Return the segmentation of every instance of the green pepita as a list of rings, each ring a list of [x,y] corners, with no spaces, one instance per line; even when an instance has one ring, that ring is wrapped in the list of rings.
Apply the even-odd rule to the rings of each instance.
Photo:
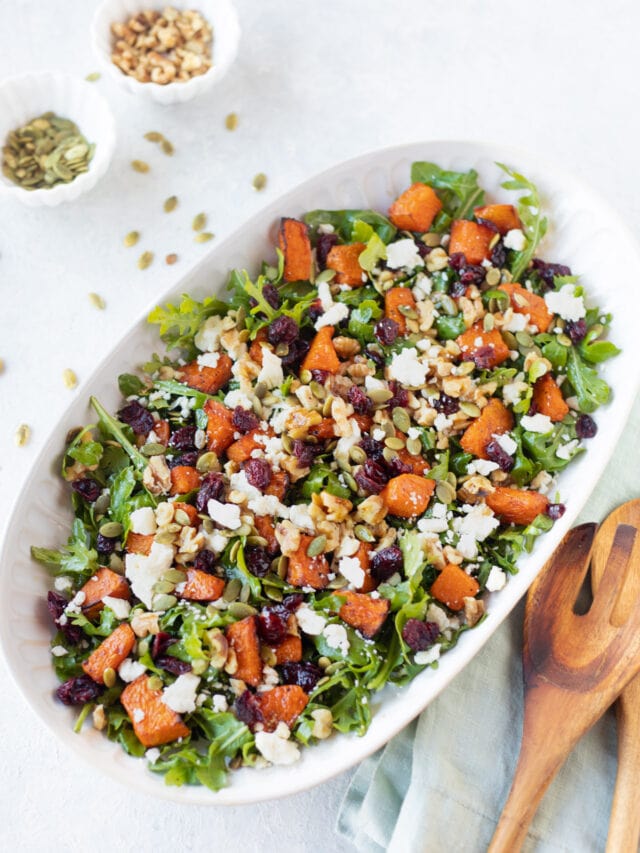
[[[406,447],[407,451],[413,456],[417,456],[421,455],[422,451],[422,441],[418,438],[410,438],[407,440]]]
[[[320,535],[313,538],[309,544],[306,553],[310,558],[316,557],[324,553],[327,543],[327,537],[324,535]]]
[[[103,672],[103,682],[106,687],[110,688],[114,686],[116,682],[116,673],[115,669],[111,667],[107,667]]]
[[[125,247],[131,247],[137,244],[140,236],[139,232],[134,230],[128,233],[125,237],[123,241]]]
[[[495,317],[489,313],[484,316],[483,321],[483,329],[488,332],[493,330],[495,323]]]
[[[225,126],[228,131],[233,131],[237,128],[238,124],[238,116],[236,112],[231,112],[226,116],[225,121]]]
[[[258,611],[253,607],[245,602],[235,601],[228,606],[228,613],[238,620],[257,614]]]
[[[166,447],[159,443],[149,443],[144,445],[141,449],[141,453],[145,456],[150,457],[164,454],[166,451]]]
[[[213,239],[215,235],[211,232],[202,231],[193,238],[196,243],[204,243],[209,241]]]
[[[499,268],[491,267],[487,272],[485,278],[486,283],[490,286],[497,286],[500,282],[501,276]]]
[[[201,473],[206,473],[212,471],[216,471],[220,470],[220,464],[216,453],[212,451],[209,451],[198,458],[196,465],[196,469]]]
[[[362,464],[366,461],[367,457],[366,453],[363,448],[356,445],[351,447],[349,451],[349,456],[352,462],[356,464]]]
[[[186,511],[180,508],[175,511],[174,518],[175,522],[183,526],[189,526],[191,523],[190,517]]]
[[[157,675],[153,675],[148,678],[147,685],[150,690],[155,691],[163,689],[163,682],[161,678]]]
[[[267,176],[263,173],[258,173],[254,178],[252,183],[254,190],[258,191],[262,191],[266,187],[267,181]]]
[[[558,334],[556,338],[559,344],[565,347],[568,347],[572,345],[572,341],[568,336],[564,334]]]
[[[167,198],[163,204],[163,208],[166,213],[169,213],[175,210],[178,204],[178,199],[175,195]]]
[[[177,604],[177,599],[174,595],[161,593],[162,594],[155,594],[152,600],[154,610],[168,610]]]
[[[399,437],[393,436],[385,439],[385,446],[390,449],[398,451],[405,447],[405,441]]]
[[[368,397],[376,404],[383,404],[388,402],[393,396],[393,392],[387,389],[379,388],[370,389],[366,392]]]
[[[131,166],[135,172],[144,174],[149,172],[150,168],[149,164],[144,161],[140,160],[131,160]]]
[[[226,585],[222,597],[225,602],[233,602],[238,598],[242,589],[242,584],[240,580],[236,578],[232,578]]]
[[[152,264],[154,256],[152,252],[146,251],[139,257],[137,265],[140,270],[144,270],[148,268]]]
[[[122,523],[112,521],[104,524],[99,528],[99,533],[106,538],[115,538],[121,536],[124,529]]]
[[[165,573],[164,578],[167,581],[177,584],[185,582],[187,579],[187,573],[178,569],[171,569]]]
[[[436,495],[439,501],[448,505],[454,501],[456,494],[455,490],[447,481],[440,481],[436,487]]]
[[[392,420],[396,427],[401,431],[406,434],[411,426],[411,419],[406,409],[399,407],[395,407],[392,412]]]
[[[523,332],[517,332],[515,335],[516,340],[519,345],[523,347],[531,347],[534,343],[533,339],[529,333]]]
[[[459,406],[460,410],[469,417],[475,418],[480,416],[481,412],[480,408],[475,404],[470,402],[464,401],[460,401]]]
[[[153,589],[153,593],[163,594],[172,593],[175,588],[175,584],[169,581],[165,580],[160,580],[154,584]]]
[[[376,540],[369,528],[362,524],[360,524],[355,526],[354,531],[355,537],[360,541],[371,543]]]
[[[277,602],[281,602],[284,598],[284,594],[281,589],[264,584],[263,588],[266,595],[269,599]]]
[[[283,555],[278,559],[277,566],[277,574],[280,579],[285,580],[288,573],[288,569],[289,561],[288,557]]]
[[[208,668],[208,661],[203,659],[193,659],[191,662],[192,672],[196,675],[202,675]]]

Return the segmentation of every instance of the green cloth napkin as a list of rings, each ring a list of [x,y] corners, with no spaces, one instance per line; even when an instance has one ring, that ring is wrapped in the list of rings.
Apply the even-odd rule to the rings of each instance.
[[[359,851],[401,853],[475,853],[486,850],[510,787],[520,747],[523,704],[521,653],[524,605],[522,601],[471,663],[421,715],[385,747],[360,765],[347,791],[338,817],[337,828]],[[588,853],[604,850],[617,764],[614,713],[610,710],[580,741],[550,787],[534,819],[523,849],[529,853]],[[640,396],[612,459],[577,523],[601,520],[618,505],[640,494],[638,438],[640,431]]]

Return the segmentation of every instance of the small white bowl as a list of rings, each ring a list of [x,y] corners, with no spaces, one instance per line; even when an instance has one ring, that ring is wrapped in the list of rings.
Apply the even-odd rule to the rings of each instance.
[[[92,84],[61,73],[44,72],[26,74],[4,80],[0,84],[0,150],[4,145],[9,133],[45,112],[51,111],[59,116],[72,120],[89,143],[95,143],[95,151],[87,172],[80,175],[69,183],[56,185],[51,188],[27,190],[14,183],[0,172],[0,193],[13,196],[30,207],[45,206],[52,207],[77,198],[92,189],[108,169],[115,147],[116,134],[114,118],[107,103]]]
[[[104,0],[96,11],[92,24],[92,41],[94,50],[103,71],[134,95],[141,95],[163,105],[188,101],[207,91],[224,77],[235,59],[240,39],[240,26],[235,8],[231,0],[156,0],[151,4],[142,0]],[[113,41],[111,25],[117,22],[125,22],[131,17],[149,8],[161,10],[169,5],[180,10],[198,10],[213,28],[212,59],[213,65],[206,73],[183,82],[175,82],[163,85],[150,82],[143,83],[121,71],[111,60]]]

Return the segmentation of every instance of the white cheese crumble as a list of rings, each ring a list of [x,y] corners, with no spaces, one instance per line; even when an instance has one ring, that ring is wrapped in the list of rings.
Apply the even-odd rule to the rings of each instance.
[[[503,399],[507,405],[514,406],[521,400],[523,392],[526,390],[526,383],[519,381],[513,381],[515,382],[505,384],[502,389]]]
[[[424,385],[429,368],[428,365],[419,361],[417,349],[410,347],[402,350],[394,355],[392,360],[387,369],[389,378],[401,382],[404,386],[417,387]]]
[[[467,474],[478,474],[485,477],[499,468],[498,464],[489,460],[477,459],[468,464],[467,470]]]
[[[134,681],[146,671],[146,667],[140,662],[127,657],[118,667],[118,673],[120,678],[127,683]]]
[[[430,664],[439,659],[440,656],[441,644],[435,644],[429,649],[417,652],[414,657],[415,663],[419,665],[425,665]]]
[[[58,591],[62,592],[71,589],[73,585],[72,579],[67,576],[59,576],[54,581],[54,588]]]
[[[212,707],[214,712],[224,712],[228,710],[228,702],[226,697],[222,694],[214,694],[212,697]]]
[[[305,530],[312,531],[314,530],[314,523],[309,512],[309,506],[306,504],[299,504],[289,507],[289,520],[298,527]]]
[[[277,516],[284,517],[288,514],[285,507],[281,504],[277,496],[271,495],[261,495],[257,498],[250,500],[247,507],[258,516]]]
[[[492,510],[484,503],[479,503],[472,506],[464,505],[463,508],[466,514],[454,520],[454,529],[462,536],[466,535],[470,537],[475,541],[484,541],[490,533],[499,526],[499,521],[494,515]]]
[[[60,657],[64,656],[68,654],[68,650],[64,646],[60,645],[56,645],[51,648],[51,654],[56,657]]]
[[[269,389],[280,386],[284,382],[284,377],[281,360],[277,355],[267,348],[263,347],[262,356],[263,356],[262,367],[257,378],[258,383],[263,383]]]
[[[409,270],[424,266],[424,262],[418,251],[416,244],[411,238],[405,238],[389,244],[387,247],[387,268],[396,269],[405,268]]]
[[[338,567],[339,572],[348,580],[350,585],[358,590],[364,583],[365,577],[365,573],[361,565],[360,560],[356,557],[344,556],[339,560]]]
[[[127,600],[111,596],[105,596],[101,599],[103,603],[112,610],[117,619],[122,620],[127,619],[131,610],[131,605]]]
[[[527,241],[522,229],[511,229],[506,234],[503,241],[505,248],[517,251],[521,251],[525,248]]]
[[[250,500],[262,497],[260,490],[250,484],[247,479],[245,471],[243,470],[230,476],[229,481],[231,490],[239,491],[243,494]]]
[[[125,575],[130,582],[134,595],[142,601],[149,610],[153,609],[152,601],[153,597],[153,587],[172,566],[174,555],[174,548],[157,542],[153,542],[149,555],[137,554],[126,554],[125,559]]]
[[[240,389],[232,390],[224,397],[224,403],[227,408],[234,409],[239,406],[248,410],[252,410],[252,402],[248,395]]]
[[[194,338],[194,343],[197,348],[204,352],[211,352],[218,349],[223,331],[223,318],[219,316],[213,316],[208,318],[200,327]]]
[[[154,748],[148,749],[145,753],[145,758],[153,765],[160,757],[160,750],[155,747]]]
[[[134,708],[132,714],[133,722],[140,723],[145,717],[145,712],[140,708]]]
[[[335,326],[344,320],[349,316],[349,309],[347,305],[343,303],[334,303],[331,307],[322,314],[315,322],[315,329],[317,331],[326,326]]]
[[[132,532],[137,534],[148,535],[155,534],[157,528],[154,510],[150,507],[142,507],[133,511],[130,516],[131,528]]]
[[[492,437],[501,448],[503,450],[509,455],[513,455],[517,450],[517,442],[507,433],[502,434],[493,434]]]
[[[339,650],[345,655],[347,654],[350,646],[348,636],[345,628],[343,625],[335,624],[328,624],[322,632],[328,645],[333,648]]]
[[[448,522],[446,518],[441,518],[434,517],[430,518],[418,519],[417,526],[418,530],[422,533],[438,533],[445,532],[448,528]]]
[[[289,739],[290,732],[288,728],[284,723],[280,723],[274,732],[269,732],[261,731],[256,733],[255,738],[256,747],[266,760],[275,765],[289,765],[295,763],[300,757],[300,750],[296,743]]]
[[[524,429],[528,431],[543,434],[550,432],[553,428],[553,424],[549,417],[540,413],[538,413],[532,416],[524,415],[521,419],[521,424]]]
[[[568,460],[572,458],[576,451],[578,447],[579,443],[578,439],[573,439],[565,444],[560,446],[557,450],[555,455],[559,458],[564,460]]]
[[[205,353],[198,356],[197,359],[198,366],[202,368],[216,368],[218,364],[220,357],[220,352],[214,352],[212,353]]]
[[[303,603],[295,612],[296,621],[300,629],[305,633],[311,636],[316,636],[322,633],[326,625],[326,620],[323,615],[314,611]]]
[[[491,592],[502,590],[506,583],[506,573],[496,566],[492,566],[486,582],[486,590]]]
[[[553,313],[558,315],[563,319],[569,321],[576,321],[586,316],[586,308],[582,296],[574,296],[575,285],[570,283],[565,285],[557,292],[552,291],[545,294],[544,299],[549,310]]]
[[[434,425],[435,429],[439,432],[443,432],[447,429],[451,427],[453,423],[452,419],[448,418],[443,412],[439,412],[436,417],[434,421]]]
[[[174,683],[164,689],[161,701],[166,705],[177,713],[188,713],[194,711],[196,707],[196,694],[201,678],[193,673],[186,673],[179,676]]]
[[[207,511],[212,520],[221,526],[233,530],[238,529],[242,523],[240,517],[240,507],[233,504],[223,504],[214,499],[209,499],[207,506]]]
[[[318,284],[318,297],[323,310],[326,311],[330,309],[334,304],[329,284],[329,283],[325,281]]]
[[[529,323],[530,318],[528,314],[513,312],[512,316],[509,321],[503,324],[502,329],[514,333],[524,331]]]

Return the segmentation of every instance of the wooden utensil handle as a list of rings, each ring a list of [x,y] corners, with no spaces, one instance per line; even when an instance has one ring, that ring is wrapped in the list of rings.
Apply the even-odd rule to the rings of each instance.
[[[640,730],[640,677],[636,677],[627,687],[619,699],[617,707],[618,767],[606,849],[607,853],[621,853],[621,851],[637,851],[640,838],[640,787],[638,783],[640,776],[640,739],[637,734]]]

